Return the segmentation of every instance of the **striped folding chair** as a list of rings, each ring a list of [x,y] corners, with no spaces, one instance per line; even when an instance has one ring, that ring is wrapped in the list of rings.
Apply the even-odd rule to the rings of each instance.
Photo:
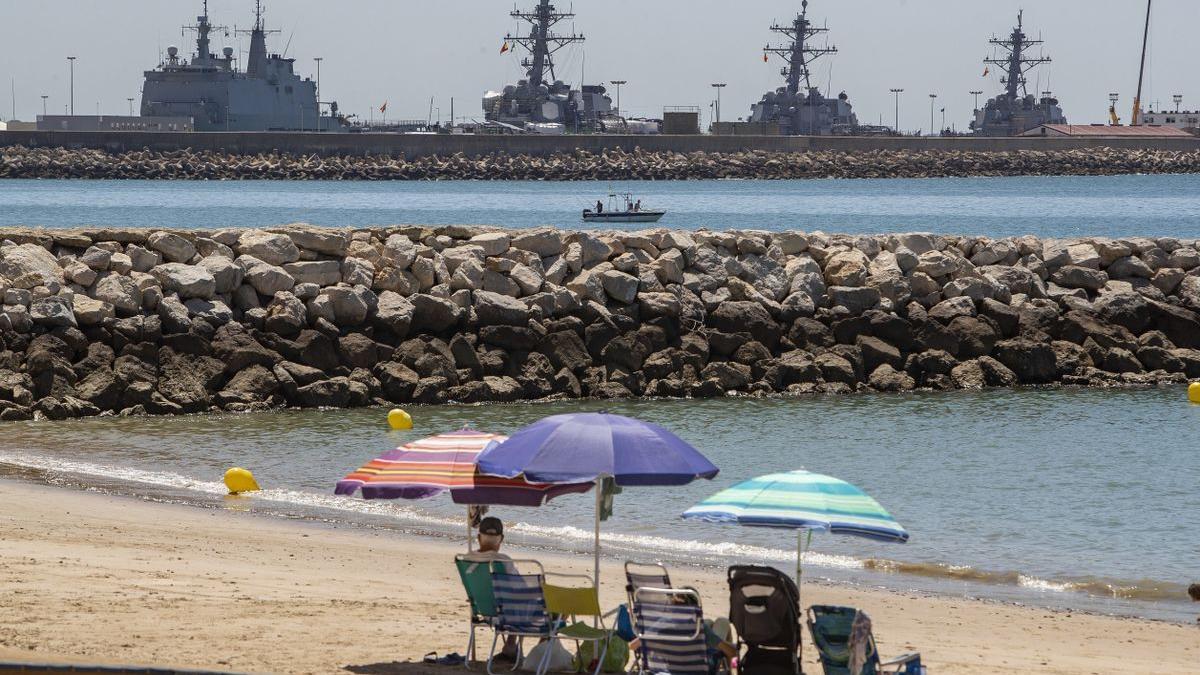
[[[523,644],[525,638],[550,639],[554,637],[554,624],[547,610],[543,587],[545,574],[541,564],[534,561],[512,561],[522,566],[533,565],[539,570],[537,574],[515,574],[512,565],[492,566],[492,583],[496,612],[494,637],[487,664],[487,673],[494,675],[493,666],[497,646],[503,638],[514,637],[518,639],[518,655],[514,662],[513,671],[522,666]],[[547,666],[551,650],[546,649],[534,675],[543,675]]]
[[[673,588],[667,568],[659,563],[644,563],[633,561],[625,561],[624,568],[627,581],[626,589],[630,608],[634,604],[634,593],[640,588]],[[648,596],[644,596],[643,600],[652,602],[657,600]],[[659,598],[657,602],[664,602],[666,598]]]
[[[633,592],[633,624],[639,641],[638,654],[639,670],[644,673],[658,673],[708,675],[711,671],[703,620],[703,614],[698,593],[690,589],[675,589],[659,587],[642,587]]]
[[[496,617],[496,605],[490,568],[492,563],[473,561],[467,556],[461,554],[455,557],[456,566],[467,595],[470,609],[469,628],[470,633],[466,656],[468,668],[476,658],[476,630],[481,627],[494,628]]]

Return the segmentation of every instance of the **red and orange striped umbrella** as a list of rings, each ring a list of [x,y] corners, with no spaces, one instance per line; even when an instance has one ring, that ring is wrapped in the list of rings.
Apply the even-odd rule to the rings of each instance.
[[[493,443],[503,442],[508,437],[468,429],[436,435],[404,445],[370,462],[337,483],[335,494],[352,495],[360,489],[365,499],[420,499],[432,497],[448,491],[455,503],[474,505],[540,506],[550,499],[565,494],[587,492],[593,484],[553,485],[528,482],[521,478],[512,479],[487,476],[478,472],[476,461],[479,454]]]

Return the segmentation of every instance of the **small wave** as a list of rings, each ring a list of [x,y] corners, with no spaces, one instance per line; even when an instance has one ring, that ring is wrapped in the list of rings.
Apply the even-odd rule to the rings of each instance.
[[[983,584],[1014,586],[1037,592],[1054,593],[1081,593],[1096,597],[1149,601],[1177,600],[1185,596],[1185,586],[1149,580],[1131,582],[1089,577],[1065,580],[1045,579],[1017,572],[983,570],[968,566],[937,563],[907,562],[876,558],[861,559],[848,556],[806,551],[803,565],[830,569],[859,570]],[[791,565],[795,560],[796,551],[728,542],[712,542],[602,531],[601,540],[605,548],[701,562],[722,562],[748,560]],[[174,473],[113,466],[20,453],[0,452],[0,464],[43,472],[52,483],[61,475],[88,476],[219,496],[227,495],[228,491],[222,482],[201,480]],[[395,501],[375,501],[287,489],[267,489],[255,494],[255,501],[371,516],[454,532],[463,525],[463,520],[435,515]],[[548,526],[517,522],[509,525],[510,532],[522,535],[531,543],[540,543],[552,548],[589,548],[594,534],[592,530],[569,526]]]

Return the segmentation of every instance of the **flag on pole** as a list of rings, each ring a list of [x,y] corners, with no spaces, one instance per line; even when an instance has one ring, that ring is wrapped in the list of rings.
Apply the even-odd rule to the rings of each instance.
[[[503,54],[509,51],[509,46],[506,40],[502,45],[502,47],[499,54]]]
[[[386,113],[388,102],[386,101],[380,106],[379,110],[382,114]]]
[[[763,56],[763,62],[769,62],[769,58],[767,54],[764,53]]]
[[[986,66],[982,76],[982,77],[986,77],[988,76],[990,72],[990,68]]]

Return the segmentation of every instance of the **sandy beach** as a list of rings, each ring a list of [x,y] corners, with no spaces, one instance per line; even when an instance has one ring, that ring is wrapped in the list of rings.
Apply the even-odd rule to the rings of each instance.
[[[450,559],[461,547],[445,541],[370,530],[248,515],[233,509],[202,509],[9,481],[0,483],[0,662],[118,663],[257,672],[330,672],[411,673],[464,671],[419,665],[423,654],[464,650],[465,599]],[[884,656],[919,649],[932,673],[1034,672],[1083,674],[1109,672],[1194,673],[1200,652],[1196,627],[1059,612],[982,602],[807,584],[803,602],[855,605],[870,612]],[[697,585],[704,595],[707,613],[724,613],[728,596],[720,573],[679,568],[676,583]],[[609,561],[602,601],[611,608],[623,598],[617,561]],[[588,559],[538,555],[551,571],[587,571]],[[806,672],[819,673],[814,650],[805,646]]]

